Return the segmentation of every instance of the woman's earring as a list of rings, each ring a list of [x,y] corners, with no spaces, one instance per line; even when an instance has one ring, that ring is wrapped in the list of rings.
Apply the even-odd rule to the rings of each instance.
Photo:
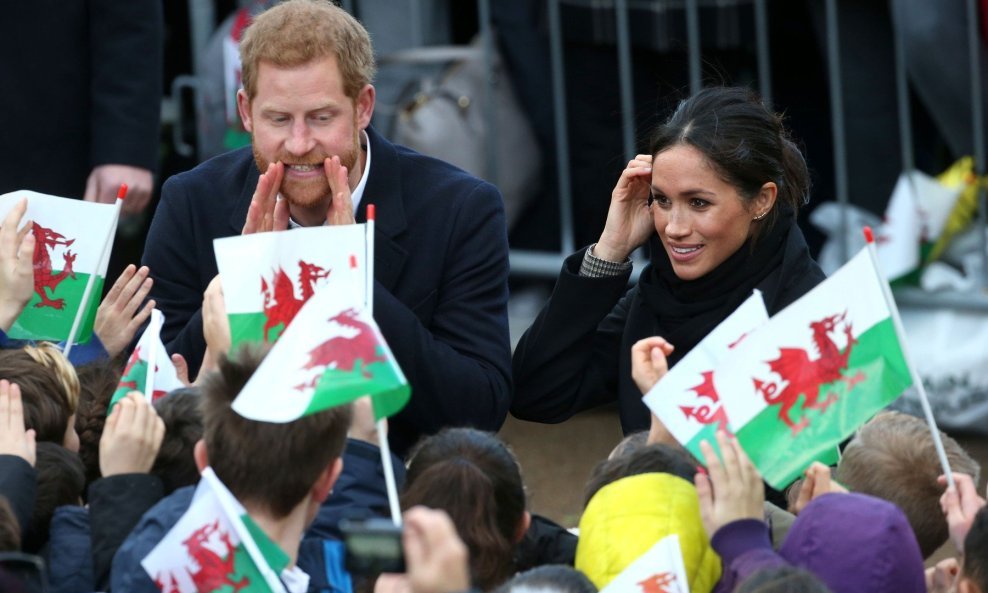
[[[767,213],[767,211],[766,211],[753,218],[754,221],[760,220],[765,217],[765,216]]]

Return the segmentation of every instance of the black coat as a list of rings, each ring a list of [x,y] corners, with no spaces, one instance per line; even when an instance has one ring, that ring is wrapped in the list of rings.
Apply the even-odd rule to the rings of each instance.
[[[163,61],[163,18],[160,0],[32,0],[4,3],[0,27],[0,118],[0,194],[23,188],[66,197],[82,198],[88,176],[94,165],[125,164],[155,171],[158,158]]]
[[[497,189],[451,165],[392,144],[368,127],[372,164],[355,220],[365,222],[367,204],[376,204],[374,317],[412,388],[412,396],[408,406],[391,420],[389,434],[394,451],[404,453],[423,433],[431,434],[446,426],[470,425],[485,430],[498,430],[505,419],[510,399],[510,347],[507,318],[508,247],[503,203]],[[204,290],[217,272],[212,240],[240,234],[259,175],[249,147],[217,157],[166,181],[161,200],[151,226],[143,260],[155,282],[150,295],[167,319],[161,334],[169,353],[180,352],[196,373],[206,350],[202,330],[201,306]]]
[[[617,400],[622,428],[625,434],[650,428],[650,412],[642,401],[642,394],[632,380],[630,354],[639,326],[652,326],[651,311],[643,306],[642,297],[637,287],[626,290],[629,275],[604,278],[579,277],[578,273],[585,251],[581,251],[566,259],[551,298],[517,346],[513,360],[515,391],[511,412],[518,419],[549,423],[561,422],[581,411]],[[801,232],[794,226],[788,237],[781,265],[756,287],[762,291],[768,313],[772,315],[797,299],[826,277],[810,256]]]

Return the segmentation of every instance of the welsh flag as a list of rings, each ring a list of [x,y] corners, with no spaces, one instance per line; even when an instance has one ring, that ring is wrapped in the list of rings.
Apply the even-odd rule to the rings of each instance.
[[[779,490],[789,483],[813,460],[825,455],[870,417],[901,395],[912,382],[883,291],[882,282],[865,248],[837,272],[751,334],[731,353],[730,360],[714,374],[714,383],[741,444],[768,483]]]
[[[240,591],[285,593],[278,576],[289,564],[289,556],[274,543],[247,514],[240,504],[220,481],[211,468],[206,468],[196,489],[191,506],[161,541],[142,561],[142,566],[163,593],[198,593]]]
[[[274,342],[285,330],[306,301],[321,288],[343,293],[357,302],[364,302],[366,291],[364,264],[366,260],[366,224],[302,228],[279,232],[269,232],[214,240],[214,250],[223,285],[224,299],[230,323],[232,347],[244,342]]]
[[[689,585],[681,551],[678,535],[673,534],[661,539],[646,552],[632,563],[600,591],[600,593],[689,593]]]
[[[916,170],[901,173],[878,231],[876,247],[882,271],[890,282],[920,267],[921,242],[935,240],[941,235],[948,216],[960,193],[959,189],[943,185],[936,179]]]
[[[410,397],[410,387],[375,322],[360,303],[347,295],[345,291],[320,290],[302,307],[295,320],[282,335],[232,404],[233,409],[242,416],[253,420],[283,423],[370,395],[377,420],[392,415],[402,409]]]
[[[185,386],[180,380],[160,337],[160,332],[164,322],[164,316],[159,310],[153,309],[148,327],[142,335],[135,349],[129,359],[117,388],[111,398],[107,413],[111,412],[114,405],[131,391],[136,390],[142,392],[153,403],[171,391]],[[149,369],[154,366],[154,372],[149,375]]]
[[[699,443],[704,440],[714,444],[716,430],[729,431],[727,412],[714,384],[714,374],[732,350],[742,343],[745,337],[769,319],[760,291],[755,291],[734,313],[722,322],[672,368],[644,397],[644,402],[663,423],[672,435],[698,459],[702,459]]]
[[[91,203],[21,190],[0,196],[0,221],[22,199],[26,198],[29,204],[23,221],[32,220],[32,232],[36,240],[33,259],[34,269],[34,294],[9,332],[10,337],[20,339],[60,341],[68,338],[89,278],[94,275],[92,288],[75,341],[82,344],[90,339],[104,281],[117,220],[116,205]]]

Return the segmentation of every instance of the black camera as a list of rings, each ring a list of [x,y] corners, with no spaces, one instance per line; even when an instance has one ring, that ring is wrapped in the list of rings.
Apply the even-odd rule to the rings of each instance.
[[[402,529],[389,520],[378,518],[371,518],[362,520],[342,519],[339,524],[344,539],[346,568],[352,575],[376,575],[382,573],[405,573],[405,566],[402,542]]]

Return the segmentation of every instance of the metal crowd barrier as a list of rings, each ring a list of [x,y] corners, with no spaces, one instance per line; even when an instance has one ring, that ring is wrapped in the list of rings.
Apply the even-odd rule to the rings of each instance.
[[[511,273],[553,277],[557,275],[563,259],[575,250],[568,130],[560,0],[546,0],[548,8],[552,96],[554,114],[559,216],[561,232],[559,252],[510,250]],[[835,167],[835,198],[843,206],[849,205],[847,162],[838,23],[838,0],[825,0],[828,70]],[[612,0],[616,16],[616,46],[622,114],[622,139],[626,161],[636,154],[630,41],[627,0]],[[975,170],[979,178],[986,173],[986,158],[979,47],[977,0],[965,0],[967,8],[969,55],[969,77],[971,81],[971,119],[974,135]],[[898,289],[895,296],[900,303],[918,306],[945,307],[988,311],[988,238],[981,232],[981,252],[984,273],[975,291],[930,293],[917,289]],[[905,50],[902,32],[897,29],[895,35],[896,81],[902,167],[906,171],[914,169],[914,161]],[[770,65],[768,0],[752,0],[759,92],[768,106],[772,104],[772,82]],[[691,93],[702,89],[699,0],[684,0],[688,55],[687,64]],[[188,0],[192,27],[193,55],[199,55],[211,30],[213,17],[212,0]],[[485,39],[484,50],[488,70],[492,72],[493,48],[490,0],[478,0],[479,25]],[[848,210],[844,207],[839,233],[842,258],[846,261],[850,256],[848,238],[856,229],[849,228]],[[492,135],[497,132],[493,82],[487,88],[487,131]],[[983,230],[988,229],[988,199],[984,186],[979,184],[978,226]],[[497,180],[498,166],[495,152],[490,150],[487,177]],[[409,0],[412,16],[419,13],[420,0]],[[356,0],[340,0],[341,6],[352,12]],[[411,22],[410,26],[421,33],[421,22]],[[487,145],[497,146],[492,137]]]
[[[563,259],[575,250],[574,237],[564,78],[564,60],[559,0],[547,0],[548,6],[558,185],[559,216],[562,231],[559,252],[511,251],[512,273],[556,276]],[[825,10],[829,84],[835,165],[835,198],[843,206],[849,205],[847,158],[839,49],[838,0],[826,0]],[[617,59],[622,110],[622,131],[625,156],[628,161],[634,157],[636,132],[633,119],[633,91],[631,77],[631,46],[629,32],[627,0],[613,0],[616,19]],[[978,287],[974,292],[926,292],[919,289],[898,289],[895,294],[899,303],[917,306],[958,308],[988,311],[988,238],[981,232],[981,247],[984,276],[977,281]],[[985,174],[985,145],[976,0],[967,0],[970,81],[975,170],[979,178]],[[903,171],[913,170],[914,162],[905,54],[901,30],[895,30],[896,86]],[[757,66],[759,91],[767,106],[772,104],[767,0],[753,0]],[[692,93],[702,88],[699,8],[699,0],[685,0],[689,79]],[[857,229],[850,229],[848,208],[842,208],[843,214],[839,231],[839,243],[844,261],[850,257],[848,239]],[[985,187],[979,185],[978,225],[983,232],[988,226],[988,204]]]

